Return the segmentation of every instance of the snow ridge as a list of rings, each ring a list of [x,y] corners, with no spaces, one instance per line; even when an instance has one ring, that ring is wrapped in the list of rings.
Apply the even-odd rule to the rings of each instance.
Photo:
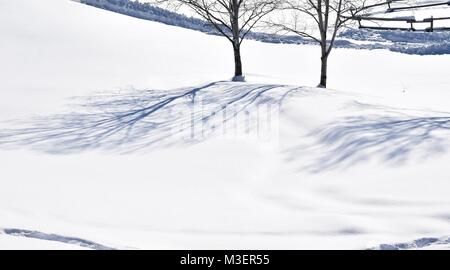
[[[52,241],[60,242],[68,244],[77,245],[81,247],[85,247],[90,249],[99,250],[114,250],[114,248],[99,244],[95,242],[75,237],[69,237],[56,234],[49,234],[38,231],[26,230],[24,229],[10,228],[3,229],[3,233],[9,235],[21,237],[25,237],[38,239]]]
[[[415,240],[411,242],[407,242],[394,244],[382,244],[375,248],[372,249],[376,250],[398,250],[415,249],[434,248],[432,247],[440,249],[445,245],[446,245],[450,244],[450,237],[434,238],[436,237],[423,237],[425,238],[420,238]]]

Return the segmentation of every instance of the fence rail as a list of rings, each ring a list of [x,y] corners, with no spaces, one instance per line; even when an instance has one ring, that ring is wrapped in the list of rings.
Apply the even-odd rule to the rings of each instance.
[[[419,5],[410,6],[402,7],[390,7],[390,4],[389,7],[386,11],[387,12],[391,12],[401,10],[414,9],[432,7],[437,6],[450,5],[450,1],[446,2],[436,3],[434,3]]]
[[[450,22],[450,17],[433,17],[425,18],[421,20],[416,20],[415,16],[409,16],[392,18],[382,17],[373,17],[369,15],[353,15],[351,16],[341,16],[345,19],[349,19],[357,21],[360,29],[390,30],[418,31],[432,32],[437,31],[449,31],[450,27],[435,27],[434,22],[437,21],[442,21],[449,20]],[[391,13],[397,11],[402,11],[410,9],[416,9],[439,6],[443,6],[445,5],[450,6],[450,1],[445,2],[433,3],[419,5],[400,7],[392,7],[391,4],[398,2],[402,2],[405,0],[390,0],[385,2],[384,2],[370,6],[368,7],[371,8],[385,5],[389,6],[384,13]],[[409,27],[404,27],[373,26],[363,25],[361,21],[369,21],[376,22],[374,21],[395,22],[404,22],[409,24]],[[417,29],[413,26],[416,24],[422,24],[427,22],[430,26],[426,28],[422,29]]]

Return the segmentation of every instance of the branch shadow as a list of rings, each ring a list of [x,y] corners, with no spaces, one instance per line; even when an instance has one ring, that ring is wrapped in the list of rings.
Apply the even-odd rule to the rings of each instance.
[[[279,95],[268,93],[275,88],[284,89],[278,85],[257,85],[241,83],[217,81],[198,87],[166,91],[148,90],[136,90],[128,93],[106,94],[75,98],[77,111],[69,113],[34,118],[24,123],[22,128],[6,129],[0,130],[0,147],[12,149],[25,146],[33,149],[50,153],[71,153],[94,149],[126,153],[176,145],[192,144],[207,139],[208,132],[201,131],[201,137],[194,133],[193,127],[200,123],[207,126],[218,114],[223,112],[223,116],[218,123],[214,123],[212,129],[228,121],[251,106],[261,104],[270,104],[277,105],[280,101]],[[233,113],[226,116],[224,111],[229,107],[233,107]]]
[[[325,128],[316,130],[308,135],[308,137],[317,138],[314,145],[307,147],[309,154],[316,154],[311,163],[302,168],[314,173],[335,169],[344,169],[359,163],[373,159],[377,159],[384,163],[392,165],[402,165],[410,159],[418,157],[424,159],[435,155],[444,153],[448,150],[450,141],[450,117],[446,116],[432,117],[394,117],[370,116],[368,117],[347,117],[340,121],[328,124]],[[304,146],[296,146],[286,151],[292,160],[306,150]]]

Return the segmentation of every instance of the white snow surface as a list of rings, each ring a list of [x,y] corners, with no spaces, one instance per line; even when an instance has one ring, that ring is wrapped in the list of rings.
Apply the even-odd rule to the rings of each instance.
[[[329,89],[314,88],[319,76],[319,48],[314,46],[269,44],[245,40],[242,53],[247,82],[229,82],[233,66],[231,45],[223,38],[129,17],[64,0],[0,0],[0,7],[0,169],[0,249],[34,248],[194,249],[284,249],[446,248],[450,232],[450,173],[447,169],[450,159],[449,56],[414,56],[379,50],[335,49],[330,56]],[[275,119],[278,135],[267,141],[246,136],[220,136],[221,125],[194,142],[167,130],[191,122],[204,122],[204,118],[190,118],[189,103],[193,92],[202,97],[207,115],[220,113],[225,103],[251,111],[256,103],[279,109]]]

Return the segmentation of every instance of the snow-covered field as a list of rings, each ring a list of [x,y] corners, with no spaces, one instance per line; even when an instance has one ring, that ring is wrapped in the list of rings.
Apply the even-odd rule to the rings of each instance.
[[[450,55],[430,56],[407,55],[381,50],[336,49],[330,57],[329,89],[315,89],[319,76],[319,50],[316,46],[268,44],[248,40],[243,43],[243,62],[247,83],[228,83],[233,67],[231,46],[222,38],[193,31],[128,17],[66,0],[0,0],[0,182],[0,248],[189,249],[229,248],[284,249],[444,248],[449,246],[450,224],[450,172],[446,169],[450,163],[450,75]],[[237,113],[228,115],[225,107]]]

